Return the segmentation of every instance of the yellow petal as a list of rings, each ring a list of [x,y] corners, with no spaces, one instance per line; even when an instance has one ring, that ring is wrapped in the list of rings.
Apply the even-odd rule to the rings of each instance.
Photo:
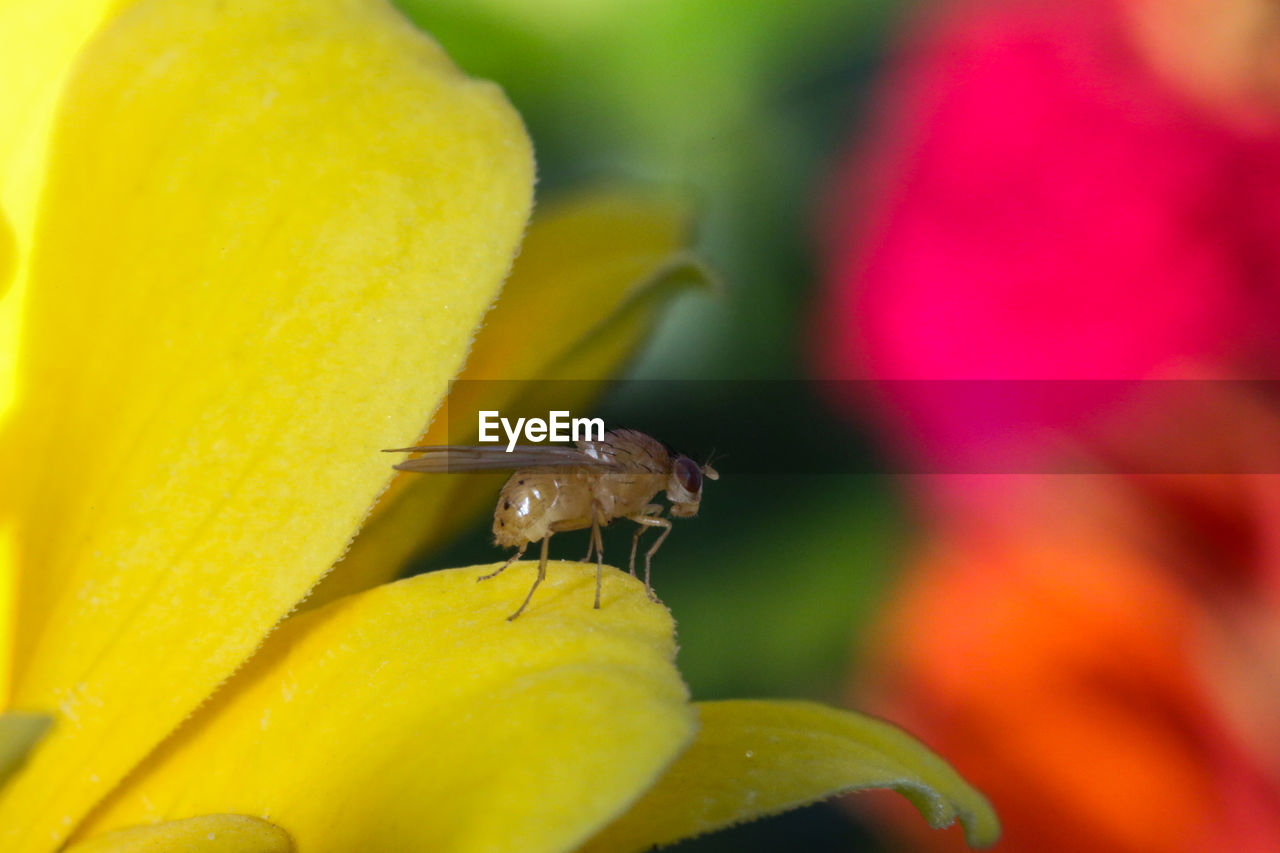
[[[990,846],[1000,837],[999,823],[989,803],[940,758],[901,730],[873,718],[808,702],[790,701],[724,701],[697,703],[702,725],[696,740],[646,796],[624,816],[591,841],[583,850],[619,853],[642,850],[817,801],[844,792],[872,788],[891,788],[904,794],[934,828],[948,826],[958,818],[970,846]]]
[[[47,732],[52,721],[49,715],[35,713],[10,711],[0,714],[0,784],[6,781],[21,765],[30,751]]]
[[[20,320],[38,199],[45,180],[50,136],[58,100],[78,54],[87,40],[120,4],[111,0],[52,0],[33,4],[22,0],[0,1],[0,103],[0,295],[11,297],[0,302],[0,340],[15,340]],[[0,412],[6,412],[14,399],[13,353],[7,346],[0,356]],[[7,289],[16,278],[18,285],[10,294]]]
[[[536,216],[500,301],[488,316],[461,379],[531,380],[541,378],[551,366],[571,352],[579,342],[622,310],[629,302],[661,282],[674,258],[683,258],[690,239],[691,215],[687,205],[673,199],[595,188],[561,200]]]
[[[12,658],[13,632],[15,628],[16,610],[16,543],[14,539],[12,524],[0,519],[0,708],[9,704]]]
[[[473,330],[499,287],[525,223],[531,194],[532,156],[519,119],[494,87],[463,78],[435,45],[379,0],[245,2],[144,0],[90,43],[65,94],[36,247],[23,335],[18,397],[4,448],[4,509],[14,517],[20,565],[13,704],[58,710],[60,723],[0,797],[0,850],[20,850],[55,840],[242,662],[336,559],[389,477],[382,448],[414,439],[461,364]]]
[[[262,819],[236,814],[213,814],[145,826],[132,827],[101,835],[71,846],[65,853],[290,853],[295,849],[288,834],[278,827]]]
[[[0,299],[5,295],[16,269],[17,255],[16,238],[12,228],[0,207]],[[3,355],[6,369],[11,365],[12,349],[8,346],[9,336],[5,335],[1,339],[6,342]],[[12,339],[16,344],[16,335]]]
[[[636,579],[609,568],[600,611],[593,609],[595,566],[554,561],[527,611],[512,623],[505,620],[528,590],[536,565],[523,561],[483,584],[475,579],[493,566],[429,573],[348,597],[287,621],[221,692],[118,789],[83,829],[90,834],[124,825],[214,811],[258,814],[289,831],[301,851],[557,851],[571,849],[633,802],[692,737],[696,719],[673,661],[675,649],[670,614],[649,601]]]
[[[708,273],[685,252],[690,224],[686,205],[651,195],[595,189],[565,199],[536,214],[499,301],[485,318],[464,370],[421,444],[448,444],[476,440],[464,430],[448,428],[449,412],[472,419],[480,409],[502,411],[505,416],[544,415],[554,407],[577,411],[590,402],[656,324],[663,307],[682,290],[708,283]],[[503,477],[431,477],[404,475],[392,485],[344,559],[318,588],[306,606],[314,606],[394,578],[414,554],[441,543],[490,505]],[[555,386],[526,380],[579,380]]]
[[[686,253],[679,253],[668,257],[663,265],[655,269],[648,280],[648,289],[635,295],[618,311],[584,337],[576,346],[548,368],[542,378],[548,382],[565,383],[567,387],[555,391],[564,395],[581,393],[580,388],[616,374],[628,359],[634,355],[638,345],[658,323],[669,302],[691,287],[712,288],[719,286],[717,281],[701,261]],[[548,409],[545,405],[537,410],[540,415]]]
[[[1,208],[0,210],[0,425],[6,420],[16,395],[18,336],[20,321],[21,295],[11,295],[10,288],[17,271],[17,253],[16,238]],[[6,557],[0,556],[0,564],[9,565]],[[0,690],[0,696],[6,691]]]
[[[93,33],[121,3],[111,0],[51,0],[37,4],[16,0],[0,1],[0,79],[5,82],[0,88],[0,208],[22,238],[21,246],[29,247],[38,196],[42,186],[48,154],[48,143],[58,100],[80,50]]]

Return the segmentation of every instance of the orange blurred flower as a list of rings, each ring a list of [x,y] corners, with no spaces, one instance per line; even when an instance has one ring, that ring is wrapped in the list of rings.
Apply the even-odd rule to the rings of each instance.
[[[1259,851],[1280,849],[1280,755],[1273,722],[1280,717],[1280,619],[1261,577],[1274,571],[1276,555],[1258,544],[1253,554],[1240,553],[1280,517],[1249,499],[1230,509],[1215,499],[1197,507],[1195,497],[1220,490],[1259,491],[1273,504],[1280,479],[1236,474],[1213,483],[1188,475],[1151,482],[1099,475],[1022,479],[1014,494],[1020,511],[993,528],[945,525],[909,575],[874,646],[886,650],[857,699],[903,722],[988,792],[1006,824],[1004,851]],[[935,849],[945,842],[921,838],[921,847]]]

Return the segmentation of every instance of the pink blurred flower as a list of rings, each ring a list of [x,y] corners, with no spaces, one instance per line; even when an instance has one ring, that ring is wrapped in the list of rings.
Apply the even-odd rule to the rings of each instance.
[[[948,3],[907,47],[884,92],[883,126],[874,149],[855,151],[828,219],[828,284],[820,324],[818,356],[824,376],[890,379],[1140,379],[1176,376],[1196,365],[1197,375],[1280,376],[1280,153],[1280,137],[1263,104],[1240,99],[1212,106],[1194,100],[1157,75],[1134,44],[1132,18],[1159,20],[1160,8],[1207,4],[1202,0],[1090,0],[1041,2]],[[1007,416],[1056,428],[1076,423],[1086,411],[1034,406],[1031,411],[977,411],[928,384],[887,386],[895,433],[905,428],[913,452],[951,454],[1002,431]]]

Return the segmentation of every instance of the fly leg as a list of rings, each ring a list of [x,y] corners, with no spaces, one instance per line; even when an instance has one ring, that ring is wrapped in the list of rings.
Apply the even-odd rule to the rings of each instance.
[[[600,531],[600,524],[599,513],[596,507],[593,505],[591,526],[592,530],[589,540],[589,546],[586,555],[580,562],[589,562],[594,554],[599,548],[600,556],[600,560],[602,563],[602,537]]]
[[[531,599],[534,592],[543,580],[545,576],[549,550],[549,541],[554,531],[548,530],[543,539],[537,575],[533,584],[525,600],[514,613],[507,617],[507,621],[511,621],[518,617],[526,607]]]
[[[478,577],[477,582],[491,579],[501,573],[514,562],[518,560],[524,555],[529,543],[526,542],[500,567],[491,573]]]
[[[597,558],[597,575],[595,609],[600,609],[601,580],[603,557],[603,546],[601,529],[600,512],[598,507],[593,503],[592,510],[591,533],[589,539],[589,546],[586,555],[580,562],[589,562],[594,554]]]
[[[630,556],[629,567],[630,574],[634,577],[636,576],[635,563],[636,555],[639,541],[641,537],[649,528],[648,524],[642,523],[637,529],[634,537]],[[648,504],[637,514],[641,516],[650,516],[661,513],[662,508],[660,504]]]
[[[600,521],[600,512],[598,506],[593,503],[592,510],[592,518],[591,539],[597,555],[597,574],[594,605],[594,609],[600,609],[603,558],[603,546]]]
[[[651,565],[652,557],[669,534],[672,527],[671,520],[664,518],[637,514],[627,517],[638,524],[648,527],[660,527],[664,530],[646,553],[645,568],[645,581],[646,591],[652,601],[659,601],[653,592],[650,581]]]

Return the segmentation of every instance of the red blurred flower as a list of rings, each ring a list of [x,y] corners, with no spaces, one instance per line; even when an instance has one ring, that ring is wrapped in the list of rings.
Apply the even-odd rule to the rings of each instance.
[[[1095,419],[1096,402],[1035,396],[1014,406],[979,405],[934,383],[886,380],[1280,377],[1280,8],[1264,0],[1010,0],[947,5],[918,30],[884,90],[882,130],[872,151],[858,150],[828,217],[828,290],[821,313],[818,356],[824,376],[877,380],[876,416],[898,449],[945,471],[958,455],[994,441],[1021,460],[1048,460],[1069,435],[1077,452],[1113,466],[1111,476],[932,476],[920,480],[933,512],[931,541],[899,590],[880,638],[876,670],[858,689],[941,751],[991,796],[1006,826],[1006,850],[1190,851],[1280,849],[1280,594],[1280,477],[1265,475],[1134,475],[1186,457],[1257,462],[1258,471],[1280,471],[1280,400],[1240,387],[1203,382],[1196,402],[1138,385],[1120,386],[1106,423]]]

